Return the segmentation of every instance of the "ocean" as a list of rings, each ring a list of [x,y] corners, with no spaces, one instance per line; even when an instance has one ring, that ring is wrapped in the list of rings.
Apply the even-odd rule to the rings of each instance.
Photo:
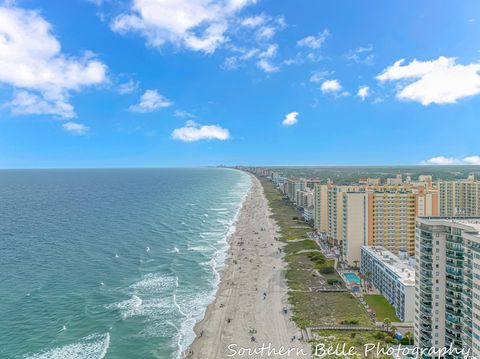
[[[226,238],[234,229],[235,220],[251,185],[249,175],[232,169],[201,168],[197,169],[112,169],[72,170],[0,170],[0,358],[56,359],[147,358],[178,358],[194,339],[193,326],[203,316],[207,305],[213,301],[228,248]]]

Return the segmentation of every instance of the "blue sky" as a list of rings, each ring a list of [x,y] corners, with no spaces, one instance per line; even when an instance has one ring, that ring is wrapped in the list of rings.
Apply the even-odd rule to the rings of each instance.
[[[480,164],[480,42],[480,5],[477,0],[442,1],[256,0],[69,0],[9,0],[0,5],[0,168],[71,167],[149,167],[229,164],[280,165]]]

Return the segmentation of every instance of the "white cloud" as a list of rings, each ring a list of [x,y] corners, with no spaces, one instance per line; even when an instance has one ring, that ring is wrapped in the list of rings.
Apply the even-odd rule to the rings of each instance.
[[[79,91],[85,87],[104,83],[107,79],[107,67],[90,53],[78,58],[62,53],[60,43],[52,33],[51,25],[37,12],[14,7],[0,6],[0,82],[11,86],[19,91],[8,105],[13,113],[20,114],[40,114],[55,115],[65,118],[75,118],[75,111],[69,100],[72,91]]]
[[[272,26],[264,26],[260,28],[257,33],[257,38],[260,40],[269,40],[273,38],[276,33],[276,28]]]
[[[369,86],[360,86],[357,93],[357,96],[361,98],[362,101],[364,101],[366,97],[368,97],[370,94],[370,90]]]
[[[130,12],[119,15],[111,23],[112,30],[120,33],[137,32],[146,38],[147,45],[154,47],[160,47],[168,43],[178,47],[208,53],[212,53],[221,45],[229,40],[226,34],[238,12],[248,6],[256,2],[256,0],[133,0],[133,5]]]
[[[217,125],[200,125],[193,121],[187,121],[184,127],[179,128],[175,129],[172,133],[172,138],[175,139],[187,142],[192,142],[202,140],[222,140],[222,141],[230,139],[230,134],[228,129],[222,127]]]
[[[67,122],[62,125],[62,126],[64,130],[73,134],[78,135],[84,135],[88,133],[90,129],[89,127],[85,125],[80,123],[71,122]]]
[[[288,114],[287,114],[282,123],[285,126],[291,126],[297,124],[298,122],[297,118],[299,114],[298,112],[292,112]]]
[[[280,69],[280,67],[272,64],[269,61],[265,59],[262,59],[257,62],[257,66],[262,70],[267,73],[271,73],[278,72]]]
[[[322,83],[321,87],[321,91],[324,93],[337,93],[342,90],[342,87],[339,81],[335,79],[333,80],[327,80]]]
[[[320,33],[319,32],[317,36],[308,36],[298,41],[297,40],[297,45],[303,47],[307,47],[313,49],[319,49],[325,41],[330,35],[329,31],[326,28],[324,31]]]
[[[267,22],[267,18],[263,15],[256,15],[254,16],[248,17],[242,20],[241,23],[242,26],[251,28],[255,28],[266,23]]]
[[[276,44],[270,44],[267,48],[267,49],[262,52],[257,56],[260,58],[270,58],[275,57],[278,51],[278,45]]]
[[[280,67],[276,65],[272,64],[270,59],[276,56],[278,49],[278,45],[276,44],[271,44],[262,52],[257,55],[257,56],[260,60],[257,62],[257,66],[265,72],[269,73],[278,72],[280,69]]]
[[[420,61],[414,60],[408,64],[401,66],[406,62],[403,58],[384,70],[377,78],[379,81],[396,81],[403,80],[400,84],[400,89],[397,93],[397,98],[404,100],[410,100],[419,102],[424,105],[454,103],[463,98],[473,96],[480,93],[480,64],[476,63],[465,65],[455,63],[457,58],[448,58],[441,55],[438,59],[430,61]]]
[[[197,117],[193,114],[189,112],[181,110],[177,110],[175,111],[174,112],[174,116],[184,118],[194,118]]]
[[[476,155],[472,156],[470,156],[463,158],[463,162],[472,165],[480,165],[480,156]]]
[[[127,82],[123,83],[118,86],[118,92],[123,95],[124,94],[129,94],[134,92],[139,88],[139,84],[138,81],[135,81],[131,79]]]
[[[130,110],[134,112],[144,113],[151,112],[158,110],[162,108],[169,107],[174,104],[162,95],[156,90],[146,90],[144,94],[140,97],[140,101],[137,105],[130,106]]]
[[[72,105],[60,99],[56,101],[50,101],[45,99],[40,95],[23,90],[15,92],[13,99],[2,107],[10,108],[13,115],[46,115],[59,116],[63,118],[70,118],[75,117],[74,113],[74,109]]]
[[[325,78],[333,74],[332,72],[324,70],[320,71],[313,71],[309,80],[310,82],[315,83],[320,83],[325,80]]]
[[[355,62],[359,64],[372,65],[373,65],[375,56],[373,53],[373,45],[369,45],[365,47],[360,47],[350,51],[347,55],[347,60]]]
[[[441,156],[433,157],[429,159],[421,161],[421,164],[426,165],[480,165],[480,156],[476,155],[472,155],[474,156],[469,156],[462,158],[449,157]]]

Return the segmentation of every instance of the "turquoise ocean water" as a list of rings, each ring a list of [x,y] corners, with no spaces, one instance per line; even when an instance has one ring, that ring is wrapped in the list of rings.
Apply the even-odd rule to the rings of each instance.
[[[177,358],[194,338],[193,326],[203,315],[207,305],[213,300],[227,249],[226,236],[234,230],[234,222],[251,183],[247,174],[227,169],[121,169],[115,170],[42,170],[0,171],[0,358],[58,359],[145,358]]]

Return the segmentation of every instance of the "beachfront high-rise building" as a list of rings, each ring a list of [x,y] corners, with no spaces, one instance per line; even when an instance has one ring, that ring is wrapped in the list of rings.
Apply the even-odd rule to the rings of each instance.
[[[476,181],[474,176],[470,175],[467,180],[447,181],[438,181],[437,185],[439,192],[439,215],[452,217],[455,216],[480,216],[480,181]]]
[[[417,218],[416,231],[416,249],[415,253],[416,267],[415,341],[416,346],[442,348],[452,345],[456,348],[471,349],[470,358],[480,357],[480,217],[453,219],[446,217]]]
[[[407,259],[402,259],[382,247],[368,246],[361,247],[361,264],[360,271],[367,281],[375,287],[392,305],[398,318],[403,321],[412,323],[414,319],[415,287],[415,269],[412,267]],[[385,318],[375,318],[379,321],[383,321]]]
[[[433,216],[438,215],[438,194],[433,190],[427,190],[422,186],[403,185],[375,186],[350,186],[329,184],[331,185],[317,185],[315,191],[315,224],[317,231],[325,232],[328,241],[340,248],[343,259],[350,265],[354,266],[360,260],[360,249],[362,245],[380,246],[395,253],[406,250],[410,255],[414,255],[415,231],[415,216]],[[358,198],[362,198],[361,202]]]
[[[365,187],[359,186],[337,185],[330,185],[327,189],[327,221],[326,234],[329,241],[337,246],[342,247],[343,232],[344,212],[343,210],[344,202],[343,198],[346,193],[364,192]],[[348,214],[353,213],[349,211]]]
[[[307,188],[304,190],[297,190],[295,194],[295,203],[297,207],[304,208],[312,207],[314,203],[314,194],[313,190]]]
[[[368,244],[370,245],[383,247],[393,252],[397,253],[402,250],[406,250],[412,255],[414,251],[415,225],[416,207],[416,193],[409,191],[402,190],[392,191],[389,190],[381,192],[377,191],[368,193]]]
[[[297,178],[287,178],[285,181],[285,193],[288,197],[290,201],[295,202],[295,199],[297,190],[305,190],[306,186],[306,182],[305,179]]]
[[[391,187],[385,186],[383,187],[378,187],[368,193],[368,245],[384,247],[390,251],[397,253],[403,250],[408,252],[410,255],[414,255],[415,237],[415,218],[418,216],[434,216],[438,215],[437,207],[438,199],[437,193],[433,191],[427,191],[422,187],[417,188],[408,186]]]
[[[386,183],[387,185],[392,186],[399,186],[403,184],[403,179],[402,174],[398,173],[395,178],[387,178]]]
[[[317,232],[327,233],[328,225],[328,192],[329,184],[317,184],[314,188],[314,226]]]
[[[316,178],[306,178],[305,181],[305,186],[309,189],[314,190],[315,186],[319,185],[321,184],[321,180]]]
[[[367,196],[365,192],[346,192],[341,193],[342,203],[341,227],[339,230],[341,234],[340,251],[343,260],[347,262],[350,266],[359,267],[361,257],[360,255],[362,246],[367,244]]]

